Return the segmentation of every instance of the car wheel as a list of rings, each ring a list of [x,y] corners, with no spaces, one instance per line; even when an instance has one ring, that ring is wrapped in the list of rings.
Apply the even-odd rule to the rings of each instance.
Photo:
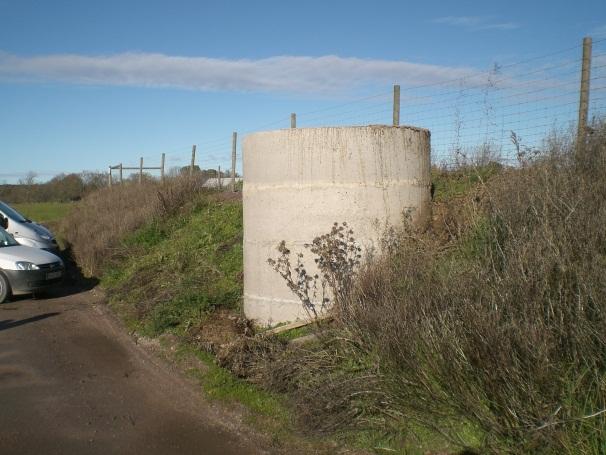
[[[0,304],[4,302],[10,298],[11,294],[10,284],[9,284],[8,280],[3,273],[0,272]]]

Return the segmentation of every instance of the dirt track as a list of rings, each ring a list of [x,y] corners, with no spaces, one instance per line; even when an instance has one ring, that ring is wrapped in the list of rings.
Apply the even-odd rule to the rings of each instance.
[[[116,325],[99,304],[95,306],[93,293],[73,290],[74,294],[39,300],[21,299],[0,306],[0,454],[9,454],[247,454],[259,453],[252,442],[237,433],[237,424],[230,431],[225,424],[217,424],[221,413],[205,402],[189,383],[169,371],[166,365],[134,344]]]

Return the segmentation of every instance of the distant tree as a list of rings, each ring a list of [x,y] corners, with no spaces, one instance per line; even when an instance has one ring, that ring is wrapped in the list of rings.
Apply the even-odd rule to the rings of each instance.
[[[107,185],[107,174],[99,172],[91,171],[84,171],[79,175],[84,183],[87,192],[93,191]]]
[[[204,180],[211,178],[217,178],[218,174],[218,170],[210,168],[206,169],[201,169],[198,165],[194,165],[194,170],[193,175]],[[179,171],[180,175],[189,175],[190,171],[190,166],[182,166]],[[229,178],[231,175],[231,170],[222,170],[220,173],[221,178]],[[236,178],[238,175],[236,172]]]
[[[189,175],[190,170],[190,166],[184,166],[179,169],[179,173],[182,175]],[[193,173],[196,174],[200,174],[201,170],[199,166],[198,165],[194,165]]]
[[[72,201],[79,200],[84,195],[85,189],[84,183],[80,175],[73,173],[69,174],[60,174],[54,177],[47,183],[48,191],[51,195],[52,199],[64,201]]]
[[[166,174],[169,177],[176,177],[182,174],[182,168],[178,166],[173,166],[175,167],[171,167]]]
[[[204,169],[200,171],[202,174],[208,178],[212,178],[210,177],[216,178],[218,175],[218,169],[214,169],[208,168],[210,169]],[[229,170],[221,170],[220,174],[221,178],[226,178],[231,177],[231,171]],[[237,172],[236,174],[236,178],[238,176]]]
[[[19,185],[22,189],[23,197],[25,201],[32,201],[37,198],[37,194],[35,180],[37,175],[34,171],[29,171],[24,177],[18,180]]]
[[[33,171],[29,171],[25,176],[25,177],[18,180],[19,184],[22,185],[33,185],[38,175],[34,172]]]
[[[124,181],[126,182],[137,183],[139,182],[139,174],[138,172],[130,174],[128,177],[126,177]],[[157,180],[158,179],[148,172],[143,172],[142,177],[142,181],[145,182],[152,182]]]

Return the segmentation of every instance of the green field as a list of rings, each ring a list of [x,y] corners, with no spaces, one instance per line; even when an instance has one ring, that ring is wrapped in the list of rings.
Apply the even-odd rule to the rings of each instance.
[[[44,202],[42,203],[31,203],[13,204],[12,206],[18,211],[26,217],[34,221],[41,223],[55,222],[63,218],[71,211],[73,204],[68,202]]]

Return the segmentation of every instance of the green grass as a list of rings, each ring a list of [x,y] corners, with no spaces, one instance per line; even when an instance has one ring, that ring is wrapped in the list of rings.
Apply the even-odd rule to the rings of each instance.
[[[290,420],[290,414],[278,396],[262,390],[250,383],[238,378],[227,370],[216,365],[213,358],[210,354],[197,350],[190,350],[194,355],[206,365],[208,371],[204,372],[197,370],[190,372],[199,380],[203,387],[205,394],[214,399],[230,402],[236,402],[242,404],[251,411],[260,415],[277,419],[283,424],[287,424]]]
[[[198,382],[204,395],[213,400],[217,400],[229,404],[242,405],[249,412],[245,419],[248,424],[267,434],[271,435],[273,441],[279,445],[292,443],[294,426],[294,421],[292,413],[282,397],[276,394],[263,390],[257,386],[237,377],[229,371],[217,365],[212,355],[184,343],[180,343],[173,351],[176,361],[186,361],[189,368],[186,373]],[[189,360],[193,357],[201,362],[201,367],[194,367]]]
[[[105,271],[101,281],[112,297],[112,301],[120,312],[129,315],[134,328],[147,336],[157,336],[166,331],[182,334],[189,326],[200,322],[216,307],[239,308],[243,290],[242,285],[243,252],[242,247],[242,207],[240,202],[219,202],[208,196],[201,196],[191,211],[159,222],[154,221],[133,233],[122,242],[126,258]]]
[[[13,204],[12,206],[23,215],[28,218],[39,223],[45,223],[58,221],[65,217],[69,213],[73,206],[73,204],[68,202],[44,202],[40,203],[31,203]]]
[[[148,336],[155,337],[167,332],[181,336],[190,333],[188,329],[199,325],[217,307],[239,309],[243,292],[242,205],[239,201],[219,202],[213,196],[203,195],[180,213],[159,221],[152,221],[123,239],[120,247],[123,252],[120,259],[105,270],[100,282],[110,295],[110,303],[131,329]],[[288,440],[293,433],[295,410],[288,408],[287,401],[288,397],[263,390],[218,366],[211,355],[201,351],[190,345],[181,345],[177,355],[195,355],[206,368],[192,368],[188,373],[198,381],[209,398],[232,403],[239,403],[249,410],[251,422],[278,440]],[[435,435],[416,431],[361,431],[334,435],[348,445],[372,450],[376,453],[425,453],[430,449],[441,450],[450,449],[449,445]],[[496,174],[498,170],[488,167],[447,173],[433,172],[433,180],[436,200],[443,201],[466,194],[475,186]],[[462,251],[457,251],[457,261],[480,253],[484,238],[484,226],[478,226],[477,232],[469,238]],[[314,332],[314,326],[305,326],[279,334],[279,339],[288,341]],[[344,359],[343,370],[360,368],[357,364],[349,364],[350,359]]]
[[[367,429],[343,432],[338,433],[338,438],[349,446],[365,450],[372,450],[372,453],[380,454],[405,455],[447,454],[454,453],[454,449],[452,445],[437,435],[415,426],[414,430],[407,428],[401,428],[400,431],[387,431],[369,430]]]
[[[243,258],[242,241],[242,206],[240,202],[219,202],[211,196],[203,195],[184,211],[161,221],[151,221],[122,240],[124,254],[119,261],[106,269],[102,277],[102,284],[109,292],[112,305],[123,318],[131,329],[147,336],[156,337],[166,332],[187,336],[189,327],[197,327],[217,307],[239,309],[243,292],[242,281]],[[197,380],[208,398],[230,403],[239,403],[249,411],[251,423],[280,440],[288,439],[293,431],[294,411],[286,406],[287,397],[264,390],[238,377],[215,363],[213,356],[188,345],[182,345],[176,355],[195,355],[206,368],[191,368],[188,373]],[[433,434],[424,434],[417,428],[414,432],[388,431],[361,431],[334,435],[348,445],[372,450],[377,453],[424,453],[429,449],[449,448],[445,442]],[[435,173],[433,179],[438,199],[444,200],[464,194],[473,187],[494,174],[493,168],[447,173]],[[288,341],[314,332],[315,326],[304,326],[276,335],[280,340]],[[483,231],[479,228],[475,236],[469,240],[468,254],[473,255],[482,243]],[[343,379],[348,377],[347,370],[356,370],[361,367],[351,359],[343,359]]]
[[[457,197],[468,194],[471,189],[496,175],[502,170],[502,166],[496,163],[492,163],[484,166],[465,167],[452,171],[443,171],[433,167],[431,174],[434,201],[439,202],[445,202]]]

